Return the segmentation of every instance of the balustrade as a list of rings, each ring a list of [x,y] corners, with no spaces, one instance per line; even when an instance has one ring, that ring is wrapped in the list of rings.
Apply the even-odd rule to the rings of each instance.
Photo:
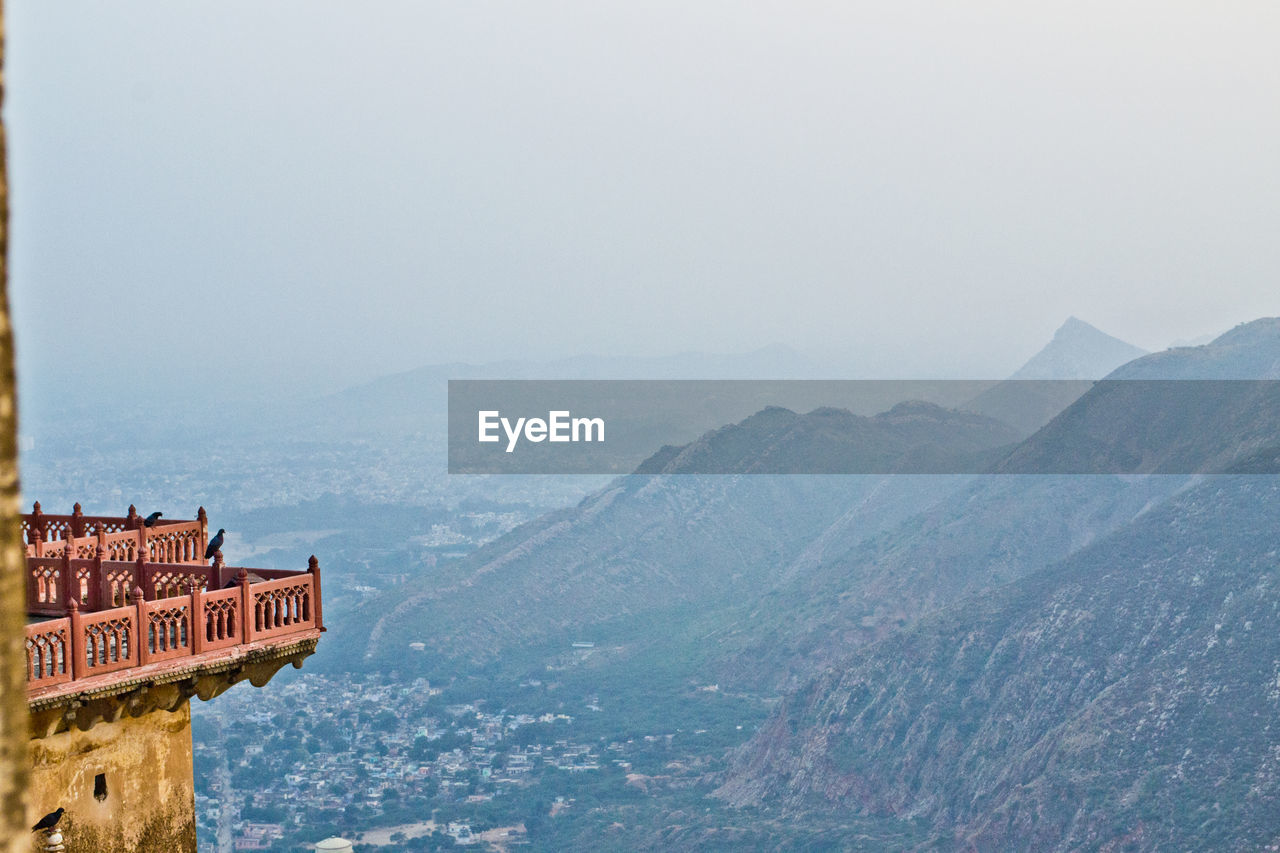
[[[43,515],[38,504],[22,521],[29,544],[27,562],[27,613],[50,618],[26,626],[27,679],[30,692],[131,668],[182,659],[256,643],[278,641],[323,628],[320,595],[320,567],[313,556],[306,571],[228,568],[218,552],[211,565],[203,562],[208,523],[202,508],[195,522],[176,521],[145,528],[132,506],[126,518],[82,516],[78,503],[72,516]]]

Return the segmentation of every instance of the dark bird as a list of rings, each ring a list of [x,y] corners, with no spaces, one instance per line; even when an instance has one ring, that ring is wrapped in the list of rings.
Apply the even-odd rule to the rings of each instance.
[[[163,514],[164,513],[158,511],[150,514],[144,520],[144,527],[150,528],[154,526]]]
[[[57,810],[44,816],[38,823],[33,826],[32,831],[37,832],[43,830],[49,830],[57,825],[64,813],[64,808],[60,807]]]
[[[205,559],[212,559],[214,555],[221,547],[224,541],[225,529],[219,529],[216,535],[209,542],[205,552]]]

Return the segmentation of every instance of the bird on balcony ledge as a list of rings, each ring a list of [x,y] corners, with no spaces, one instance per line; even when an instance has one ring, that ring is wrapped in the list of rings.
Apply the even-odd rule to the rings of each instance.
[[[224,541],[225,529],[220,528],[215,536],[209,542],[204,555],[206,560],[212,559],[220,549]]]

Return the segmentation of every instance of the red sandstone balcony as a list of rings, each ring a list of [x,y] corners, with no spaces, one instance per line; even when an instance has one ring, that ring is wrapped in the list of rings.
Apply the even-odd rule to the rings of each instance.
[[[27,611],[39,619],[26,627],[28,693],[31,701],[68,693],[108,687],[111,682],[175,668],[198,671],[203,664],[220,663],[238,654],[270,652],[270,646],[295,647],[300,640],[315,640],[322,630],[319,564],[313,555],[305,572],[225,567],[219,551],[211,564],[204,563],[208,526],[203,507],[194,521],[163,521],[148,529],[132,507],[127,517],[83,516],[78,503],[72,516],[46,516],[38,504],[21,520],[27,541]]]

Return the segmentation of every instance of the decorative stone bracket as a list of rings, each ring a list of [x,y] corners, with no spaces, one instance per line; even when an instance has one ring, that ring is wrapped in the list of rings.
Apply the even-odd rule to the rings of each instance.
[[[44,738],[76,727],[85,732],[102,721],[115,722],[125,715],[139,717],[154,710],[174,711],[193,696],[208,701],[241,681],[248,680],[254,687],[263,687],[286,663],[300,669],[306,657],[314,653],[319,637],[318,630],[314,635],[247,650],[233,655],[220,655],[211,660],[190,659],[190,664],[183,666],[170,665],[151,672],[140,670],[128,673],[133,678],[114,677],[102,686],[35,697],[29,700],[31,738]]]

